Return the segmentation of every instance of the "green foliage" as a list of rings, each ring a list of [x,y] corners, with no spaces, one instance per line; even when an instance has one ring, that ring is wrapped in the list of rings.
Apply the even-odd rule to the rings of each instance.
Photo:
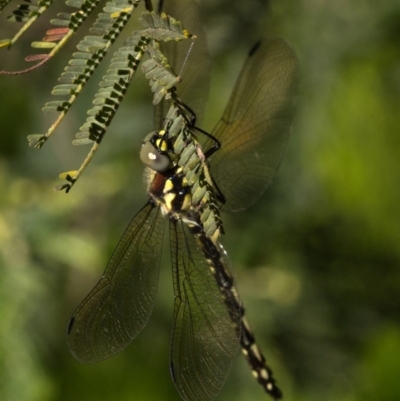
[[[400,280],[398,183],[399,135],[399,8],[396,0],[353,2],[280,2],[250,1],[202,1],[216,60],[209,115],[220,115],[236,75],[234,68],[253,40],[249,27],[264,33],[266,25],[288,39],[298,51],[302,73],[301,91],[297,102],[298,116],[281,170],[269,192],[253,209],[233,216],[223,216],[227,234],[223,241],[236,271],[238,285],[259,342],[263,345],[287,400],[398,400],[400,387],[397,381],[399,337]],[[48,100],[49,77],[57,76],[68,59],[60,53],[48,64],[27,77],[0,77],[0,95],[2,123],[0,175],[0,400],[12,401],[113,400],[179,399],[169,377],[167,364],[172,303],[167,259],[155,312],[144,333],[122,354],[97,366],[81,366],[69,355],[65,341],[65,326],[69,316],[101,272],[124,227],[143,202],[145,194],[141,176],[143,168],[137,156],[141,140],[152,128],[149,83],[141,77],[128,92],[110,129],[114,138],[105,145],[81,185],[67,197],[50,191],[53,171],[82,157],[78,149],[68,146],[92,100],[83,93],[58,129],[71,137],[57,136],[40,155],[26,148],[25,135],[47,129],[48,121],[43,121],[37,110]],[[254,383],[239,357],[219,400],[264,400],[266,396]],[[2,68],[12,65],[20,53],[17,45],[7,52],[3,49]],[[47,31],[47,21],[42,17],[35,22],[37,32]],[[0,20],[1,37],[8,37],[7,20]],[[0,2],[1,17],[6,16],[8,1]],[[22,47],[30,34],[20,38]],[[209,128],[214,123],[208,118],[205,123]]]
[[[146,51],[150,53],[151,58],[144,66],[146,75],[155,94],[153,104],[159,104],[164,97],[180,80],[170,71],[165,58],[159,49],[159,42],[180,41],[193,37],[190,33],[183,29],[182,23],[165,14],[159,15],[153,12],[145,12],[140,20],[144,26],[143,30],[133,32],[125,44],[120,48],[112,59],[109,68],[100,83],[100,87],[93,101],[94,108],[87,110],[88,118],[77,134],[73,145],[92,145],[91,149],[78,170],[68,171],[60,174],[60,178],[65,179],[67,183],[56,186],[55,190],[64,190],[68,193],[88,165],[98,148],[128,89],[130,83]],[[77,46],[78,51],[73,56],[59,79],[60,85],[55,86],[52,92],[54,96],[69,96],[64,100],[48,102],[43,108],[43,112],[58,112],[58,117],[45,134],[32,134],[28,136],[29,146],[40,148],[55,131],[79,96],[83,89],[129,21],[140,0],[114,0],[107,3],[90,29],[91,35],[84,37]],[[67,1],[66,4],[80,10],[72,13],[58,13],[58,19],[51,20],[52,24],[63,28],[47,31],[43,42],[33,42],[32,46],[38,48],[51,48],[52,50],[48,55],[42,54],[28,57],[28,61],[41,60],[36,68],[55,55],[81,26],[99,4],[99,0],[83,0],[79,1]],[[51,2],[45,2],[41,8],[37,6],[19,7],[24,13],[24,18],[19,18],[16,22],[25,22],[24,26],[8,45],[9,48],[23,32],[29,29],[40,13],[50,6]],[[26,73],[33,68],[17,72]]]
[[[365,385],[360,392],[360,400],[365,401],[374,400],[374,395],[379,394],[380,400],[385,401],[397,400],[400,396],[400,388],[397,382],[400,363],[398,356],[400,351],[400,330],[399,326],[382,326],[377,332],[372,334],[362,354],[361,359],[363,362],[357,373],[356,380]]]

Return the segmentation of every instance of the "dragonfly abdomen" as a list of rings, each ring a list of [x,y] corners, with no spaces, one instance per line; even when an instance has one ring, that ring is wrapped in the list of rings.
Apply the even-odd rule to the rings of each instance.
[[[266,363],[265,358],[257,345],[253,334],[245,316],[244,315],[245,311],[243,307],[241,310],[241,342],[242,352],[249,364],[253,375],[261,385],[267,393],[277,400],[282,398],[282,392],[276,384],[271,370]]]
[[[255,341],[254,336],[245,316],[245,310],[241,301],[237,290],[234,284],[234,280],[227,267],[230,263],[227,255],[221,244],[212,242],[199,227],[190,227],[192,233],[198,240],[205,256],[210,266],[210,269],[218,284],[220,290],[224,297],[224,301],[231,316],[233,322],[237,322],[240,315],[240,322],[236,328],[240,333],[240,344],[244,355],[250,366],[253,375],[262,386],[266,392],[276,399],[282,398],[282,392],[277,386],[273,377],[272,371],[268,366],[265,359]]]
[[[240,336],[240,321],[242,314],[241,302],[234,284],[234,278],[230,272],[230,262],[226,252],[222,245],[218,242],[215,242],[207,236],[201,224],[189,226],[190,231],[197,240],[198,244],[208,263],[210,271],[216,281],[230,316],[238,337]]]

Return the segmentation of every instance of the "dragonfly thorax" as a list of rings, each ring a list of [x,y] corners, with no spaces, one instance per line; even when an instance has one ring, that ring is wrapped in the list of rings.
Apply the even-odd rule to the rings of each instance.
[[[223,231],[222,225],[216,200],[215,188],[210,174],[205,156],[199,143],[181,112],[172,106],[163,130],[152,132],[145,137],[141,151],[141,159],[154,173],[148,177],[150,195],[165,215],[169,215],[187,222],[194,222],[202,227],[207,237],[216,242]]]
[[[149,192],[153,200],[158,204],[165,215],[174,215],[180,218],[190,210],[192,203],[191,187],[187,183],[182,172],[182,168],[181,167],[170,169],[164,172],[156,172],[151,181],[149,188]]]

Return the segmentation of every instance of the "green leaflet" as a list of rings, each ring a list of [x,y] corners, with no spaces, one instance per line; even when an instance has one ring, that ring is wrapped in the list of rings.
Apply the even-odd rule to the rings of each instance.
[[[50,20],[51,24],[57,26],[58,28],[48,30],[42,41],[37,41],[32,43],[32,47],[43,49],[52,49],[48,54],[28,56],[25,61],[35,61],[39,60],[39,63],[30,68],[16,73],[26,73],[42,65],[57,53],[68,41],[86,20],[95,8],[97,7],[101,0],[77,0],[75,1],[66,1],[66,5],[79,10],[74,10],[69,13],[63,12],[57,15],[58,18]],[[29,18],[26,23],[16,35],[12,39],[0,41],[0,47],[11,47],[27,29],[31,26],[38,16],[46,10],[54,0],[42,0],[37,4],[45,3],[47,7],[34,11],[30,5],[28,14],[23,6],[24,15],[20,17]],[[122,6],[128,6],[132,3],[139,3],[140,0],[124,0]],[[19,15],[22,11],[19,9],[15,11]],[[117,4],[122,3],[117,0]]]
[[[29,28],[37,19],[41,15],[44,13],[53,2],[55,0],[39,0],[36,5],[30,4],[30,0],[26,0],[27,4],[20,4],[12,13],[7,19],[14,22],[24,23],[23,27],[19,30],[13,38],[7,41],[3,40],[0,43],[0,47],[11,47]],[[0,5],[0,11],[11,1],[9,0],[4,0]]]
[[[48,103],[44,106],[44,111],[54,111],[61,112],[55,122],[43,136],[28,136],[30,146],[40,148],[44,143],[53,133],[81,92],[88,81],[107,53],[110,48],[129,20],[134,10],[139,3],[138,1],[128,0],[124,2],[118,1],[118,6],[113,7],[113,11],[118,7],[118,12],[114,11],[110,14],[103,13],[99,14],[96,21],[97,27],[101,26],[104,31],[103,35],[99,36],[86,36],[77,46],[78,52],[73,54],[73,58],[69,62],[69,66],[65,67],[64,71],[58,81],[62,84],[54,87],[52,94],[58,96],[70,96],[60,104],[52,102]],[[65,89],[67,85],[73,85],[73,90],[69,93]]]
[[[143,65],[142,69],[151,86],[154,96],[153,103],[157,105],[164,97],[173,98],[172,93],[180,79],[168,66],[168,62],[159,49],[158,41],[185,40],[194,36],[185,30],[180,22],[164,14],[160,15],[153,12],[144,12],[141,19],[145,29],[133,33],[122,47],[117,51],[112,59],[107,73],[101,80],[98,91],[95,95],[93,101],[93,108],[87,112],[88,116],[86,122],[82,125],[73,142],[74,146],[92,144],[91,150],[74,176],[69,176],[68,182],[57,187],[57,190],[69,191],[81,175],[95,154],[124,97],[141,60],[146,51],[150,57]],[[89,36],[84,39],[78,49],[83,52],[89,48],[98,46],[101,52],[104,41]],[[73,71],[69,68],[66,72],[80,74],[88,60],[80,61],[73,63]],[[63,85],[54,89],[60,93],[64,93],[69,90],[73,90],[75,95],[77,88]],[[64,84],[70,84],[75,82],[63,79]],[[111,7],[107,9],[114,12],[115,8]],[[102,29],[98,25],[95,29]],[[63,103],[60,107],[66,107]]]
[[[70,171],[59,176],[68,182],[59,186],[58,190],[64,189],[68,192],[83,172],[97,150],[123,99],[143,57],[147,53],[149,57],[144,63],[142,68],[154,94],[153,103],[157,104],[163,99],[175,99],[175,87],[181,80],[169,66],[169,62],[161,52],[159,42],[188,40],[195,37],[182,27],[182,23],[167,15],[146,11],[140,20],[145,28],[131,34],[123,46],[114,54],[106,74],[103,76],[93,100],[93,106],[87,113],[88,117],[74,138],[73,145],[93,145],[79,169]],[[56,129],[71,107],[107,53],[126,25],[141,0],[112,0],[106,4],[89,30],[90,34],[84,37],[77,45],[77,51],[72,56],[58,80],[59,84],[53,88],[52,95],[64,98],[46,103],[42,110],[60,113],[45,134],[28,135],[29,146],[40,148]],[[68,0],[65,4],[79,10],[71,13],[61,12],[51,23],[57,27],[46,32],[46,36],[42,41],[33,43],[34,48],[51,48],[49,55],[41,54],[28,57],[31,61],[45,62],[61,48],[97,6],[100,0]]]
[[[188,38],[193,37],[191,33],[184,29],[182,23],[169,16],[164,13],[160,15],[153,13],[147,12],[142,15],[142,18],[139,19],[142,24],[145,28],[142,34],[154,40],[166,42],[174,40],[176,41],[188,39]]]
[[[168,64],[168,62],[160,51],[156,42],[153,47],[148,47],[148,52],[151,58],[150,58],[144,62],[141,68],[149,82],[151,89],[154,94],[153,101],[153,105],[159,104],[164,97],[171,98],[171,92],[180,81],[182,79],[174,73]]]
[[[134,32],[128,39],[123,47],[118,50],[111,61],[110,68],[100,83],[100,87],[93,100],[94,107],[88,111],[88,117],[85,123],[76,135],[73,145],[77,146],[81,145],[92,144],[91,150],[72,180],[67,180],[68,182],[56,188],[58,190],[62,190],[69,191],[83,172],[93,157],[124,97],[131,81],[145,52],[149,39],[142,37],[140,32]]]
[[[13,0],[0,0],[0,13],[9,3]]]
[[[14,22],[27,22],[31,20],[36,20],[51,4],[55,0],[40,0],[35,4],[31,4],[30,0],[25,0],[26,4],[20,4],[12,13],[7,19]]]

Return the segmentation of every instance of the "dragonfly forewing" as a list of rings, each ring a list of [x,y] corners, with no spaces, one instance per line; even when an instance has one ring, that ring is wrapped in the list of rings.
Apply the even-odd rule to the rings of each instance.
[[[227,202],[222,207],[223,211],[239,211],[247,208],[258,200],[270,184],[275,175],[283,156],[290,131],[294,112],[294,102],[297,84],[298,66],[296,55],[293,50],[283,39],[275,37],[260,41],[251,51],[235,86],[224,114],[212,132],[213,136],[222,143],[221,149],[212,156],[210,160],[212,175]],[[212,145],[209,139],[205,147]]]
[[[120,240],[111,258],[101,279],[76,310],[69,324],[67,334],[70,351],[78,360],[84,363],[92,363],[101,361],[121,351],[139,334],[146,324],[152,311],[158,286],[159,269],[164,231],[164,221],[159,208],[149,201],[136,215],[131,222]]]
[[[234,283],[227,257],[223,248],[208,238],[201,227],[197,225],[191,227],[179,220],[171,220],[170,227],[171,253],[175,299],[173,325],[171,343],[171,373],[175,384],[182,398],[186,401],[212,401],[220,391],[227,377],[230,367],[239,347],[241,310],[239,299],[235,296]]]

